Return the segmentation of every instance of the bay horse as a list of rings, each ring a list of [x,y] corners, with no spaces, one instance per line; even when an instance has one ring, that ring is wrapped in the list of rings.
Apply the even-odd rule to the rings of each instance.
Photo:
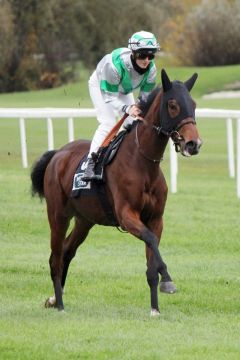
[[[150,288],[151,316],[159,315],[158,296],[159,273],[161,275],[160,286],[160,291],[168,293],[175,293],[176,289],[158,249],[163,227],[163,216],[167,195],[167,185],[159,164],[170,137],[174,140],[176,151],[187,157],[198,153],[202,142],[197,129],[195,118],[195,103],[191,97],[190,92],[197,78],[196,72],[185,82],[171,81],[163,68],[161,72],[162,88],[154,89],[146,102],[141,101],[139,105],[142,111],[143,120],[139,120],[136,124],[125,136],[115,158],[105,169],[107,197],[119,226],[145,243],[147,266],[146,277]],[[54,296],[49,297],[45,303],[45,307],[55,307],[59,310],[64,310],[63,297],[63,291],[70,262],[75,255],[78,247],[83,243],[92,227],[96,224],[107,226],[111,225],[98,197],[88,197],[72,198],[71,193],[74,174],[80,160],[89,151],[90,141],[78,140],[63,146],[60,150],[47,151],[34,165],[31,172],[32,188],[32,194],[46,198],[48,218],[51,231],[51,253],[49,261],[51,274],[54,290]],[[66,237],[70,221],[74,216],[75,224],[70,234]]]

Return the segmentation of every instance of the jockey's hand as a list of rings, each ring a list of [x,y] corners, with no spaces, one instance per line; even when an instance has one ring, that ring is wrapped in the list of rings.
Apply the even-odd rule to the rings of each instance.
[[[136,105],[135,104],[133,105],[127,106],[125,110],[125,114],[126,113],[132,117],[138,119],[142,120],[144,119],[140,116],[141,112],[140,108]]]

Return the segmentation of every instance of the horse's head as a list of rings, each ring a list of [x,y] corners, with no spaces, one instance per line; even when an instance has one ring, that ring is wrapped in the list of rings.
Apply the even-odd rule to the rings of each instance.
[[[195,118],[195,109],[196,105],[191,97],[190,92],[198,76],[195,72],[192,77],[185,82],[175,81],[171,81],[163,68],[161,74],[163,92],[160,109],[161,132],[171,137],[175,144],[176,151],[180,151],[183,156],[191,156],[198,153],[202,143],[197,130]]]

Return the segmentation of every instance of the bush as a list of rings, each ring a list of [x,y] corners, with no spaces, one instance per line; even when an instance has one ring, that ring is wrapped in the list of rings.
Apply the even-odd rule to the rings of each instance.
[[[240,62],[240,33],[239,29],[240,17],[240,1],[221,0],[223,1],[213,0],[209,2],[204,0],[201,4],[195,7],[187,14],[178,18],[176,17],[174,22],[168,24],[170,34],[166,39],[166,45],[169,51],[174,54],[181,63],[187,65],[205,66],[239,64]]]

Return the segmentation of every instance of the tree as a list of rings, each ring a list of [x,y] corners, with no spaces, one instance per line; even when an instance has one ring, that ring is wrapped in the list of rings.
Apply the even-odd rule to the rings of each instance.
[[[240,34],[239,30],[240,14],[240,2],[237,0],[221,0],[223,1],[213,0],[209,1],[203,0],[200,4],[197,0],[193,6],[183,2],[186,5],[179,8],[178,14],[170,18],[166,24],[168,35],[165,40],[165,46],[168,51],[173,54],[182,64],[189,65],[207,66],[218,65],[236,64],[240,62]]]
[[[71,20],[73,9],[72,5],[76,4],[76,0],[43,0],[39,1],[35,0],[7,0],[9,1],[2,0],[0,3],[1,9],[0,16],[3,20],[0,25],[0,39],[2,40],[0,46],[2,56],[0,64],[0,91],[17,91],[40,88],[38,87],[54,86],[66,80],[66,74],[64,71],[64,61],[68,60],[73,52],[71,28]]]
[[[106,53],[111,52],[114,48],[127,46],[128,40],[132,34],[137,31],[144,30],[153,31],[153,17],[154,11],[146,4],[139,0],[134,0],[130,1],[124,0],[120,1],[116,0],[83,0],[76,2],[74,18],[75,29],[78,28],[78,31],[73,31],[74,41],[79,57],[89,66],[94,67],[97,63]]]
[[[10,4],[6,1],[1,1],[0,4],[0,50],[0,92],[5,91],[10,91],[11,87],[8,82],[9,74],[11,70],[11,60],[13,56],[14,50],[16,43],[16,38],[14,32],[13,20],[13,16]]]
[[[128,40],[134,32],[142,30],[152,31],[157,37],[163,50],[172,54],[183,64],[200,65],[218,65],[240,63],[240,34],[238,30],[240,18],[240,2],[236,0],[209,1],[203,0],[186,0],[182,1],[168,0],[150,0],[146,2],[139,0],[28,0],[0,0],[0,91],[15,91],[50,87],[74,80],[75,72],[75,65],[79,62],[92,69],[105,54],[111,52],[114,48],[127,46]]]

